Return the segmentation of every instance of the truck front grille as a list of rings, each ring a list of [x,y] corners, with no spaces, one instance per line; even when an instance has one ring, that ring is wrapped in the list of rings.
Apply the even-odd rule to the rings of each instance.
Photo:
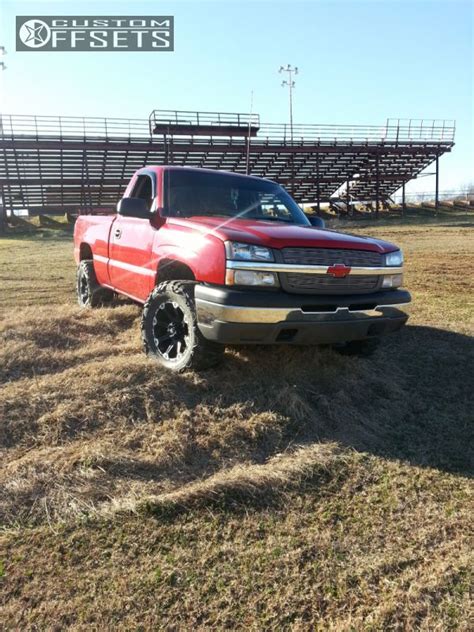
[[[318,291],[322,293],[329,291],[338,293],[347,292],[347,293],[365,291],[373,291],[377,289],[378,281],[378,277],[373,275],[355,276],[348,276],[344,278],[336,278],[329,276],[295,273],[291,273],[286,275],[289,288],[295,290],[309,290]]]
[[[325,265],[329,266],[338,263],[342,263],[348,266],[377,267],[383,266],[383,258],[380,253],[368,251],[337,249],[318,248],[283,248],[281,251],[284,262],[290,264],[313,265]]]
[[[344,278],[337,278],[327,275],[296,273],[281,274],[282,284],[287,291],[328,294],[357,293],[371,292],[377,290],[382,277],[377,275],[349,275]],[[353,267],[383,267],[383,256],[379,253],[368,251],[338,249],[296,248],[285,248],[281,250],[284,263],[302,265],[325,265],[329,266],[340,263]]]

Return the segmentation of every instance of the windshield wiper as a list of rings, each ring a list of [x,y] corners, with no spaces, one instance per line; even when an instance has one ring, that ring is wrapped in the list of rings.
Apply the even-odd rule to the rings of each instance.
[[[293,220],[280,218],[276,217],[251,217],[250,215],[249,219],[253,219],[263,221],[275,221],[287,223],[295,223]]]
[[[179,214],[176,216],[183,218],[187,218],[195,216],[208,217],[222,217],[232,219],[252,220],[265,221],[270,221],[288,223],[295,223],[293,220],[274,217],[270,217],[254,216],[237,214],[235,215],[222,213],[222,212],[209,213],[209,212],[204,213],[197,211],[189,213],[186,213],[186,215]]]
[[[185,218],[189,218],[194,216],[205,217],[211,217],[211,216],[231,218],[235,216],[231,215],[230,215],[222,213],[211,213],[207,212],[205,213],[197,211],[194,211],[190,212],[186,212],[186,214],[177,213],[176,217]]]

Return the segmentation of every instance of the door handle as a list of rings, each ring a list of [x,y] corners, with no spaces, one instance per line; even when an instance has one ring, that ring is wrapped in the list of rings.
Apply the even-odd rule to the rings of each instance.
[[[114,234],[115,238],[120,239],[120,238],[122,234],[122,230],[120,228],[116,228]]]

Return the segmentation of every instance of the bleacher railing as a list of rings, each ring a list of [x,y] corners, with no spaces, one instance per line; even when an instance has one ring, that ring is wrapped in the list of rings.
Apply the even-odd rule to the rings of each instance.
[[[164,110],[153,110],[149,116],[150,132],[153,133],[153,129],[157,124],[167,126],[196,126],[215,127],[218,129],[224,127],[235,127],[244,129],[249,127],[260,127],[260,118],[258,114],[231,113],[209,112],[179,111]]]
[[[453,143],[455,133],[455,120],[388,119],[384,125],[333,125],[317,124],[311,125],[267,124],[259,125],[259,115],[218,113],[154,111],[154,121],[163,123],[169,120],[173,127],[172,138],[175,143],[203,142],[206,137],[211,144],[237,144],[242,141],[222,138],[222,133],[213,138],[212,134],[187,133],[179,134],[179,125],[232,126],[238,128],[259,127],[256,137],[251,140],[255,144],[293,145],[324,144],[384,143],[388,144],[407,143]],[[162,136],[152,134],[150,119],[44,116],[0,114],[0,138],[18,139],[22,138],[65,141],[81,139],[85,142],[101,140],[114,141],[136,141],[161,142]]]
[[[0,114],[0,137],[6,137],[17,138],[23,136],[32,137],[38,140],[42,138],[63,140],[80,138],[85,140],[94,139],[133,139],[137,138],[149,139],[150,133],[147,120],[143,119],[110,118],[21,115]]]

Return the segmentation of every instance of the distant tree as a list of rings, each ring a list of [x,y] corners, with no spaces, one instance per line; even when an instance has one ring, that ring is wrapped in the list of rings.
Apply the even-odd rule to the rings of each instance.
[[[474,198],[474,183],[472,180],[471,182],[465,185],[464,184],[463,191],[467,198],[471,199]]]

